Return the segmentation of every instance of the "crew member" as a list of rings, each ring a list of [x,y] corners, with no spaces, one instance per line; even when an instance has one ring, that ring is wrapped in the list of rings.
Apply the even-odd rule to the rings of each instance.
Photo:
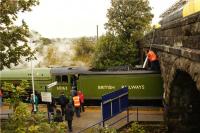
[[[73,109],[73,105],[72,107],[71,103],[69,103],[66,105],[65,118],[66,122],[67,120],[69,132],[72,132],[72,122],[74,113]]]
[[[76,94],[73,98],[74,106],[77,118],[78,117],[80,117],[80,99],[78,95],[77,96],[77,92]]]
[[[65,95],[64,96],[64,92],[61,92],[61,94],[59,98],[61,107],[62,116],[64,116],[65,112],[66,105],[67,105],[69,101]]]
[[[151,50],[147,50],[146,53],[147,51],[147,56],[149,63],[150,61],[151,66],[151,70],[159,70],[159,63],[157,55]]]
[[[78,95],[80,99],[80,112],[83,111],[84,112],[85,111],[84,108],[84,94],[80,91],[78,91]]]

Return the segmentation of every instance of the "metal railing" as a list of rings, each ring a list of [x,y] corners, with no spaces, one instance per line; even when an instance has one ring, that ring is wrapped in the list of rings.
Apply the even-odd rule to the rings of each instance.
[[[89,126],[86,128],[79,131],[78,133],[84,133],[85,131],[92,130],[92,128],[99,127],[101,127],[103,121],[100,121],[96,123],[91,125],[92,126]]]
[[[163,109],[163,107],[149,106],[133,106],[129,109],[134,110],[136,110],[136,119],[135,121],[140,121],[139,118],[139,114],[140,110],[138,109],[161,109],[159,110]],[[154,114],[156,113],[151,114],[147,113],[149,114],[141,114],[144,115],[152,115],[156,116],[157,115],[161,115],[159,114]],[[134,114],[135,114],[135,113],[131,113]]]
[[[112,127],[118,123],[122,123],[123,120],[125,120],[124,123],[124,125],[120,125],[122,126],[117,128],[120,128],[125,125],[129,123],[124,119],[127,119],[128,116],[130,119],[130,121],[145,121],[143,117],[140,118],[140,114],[142,117],[142,115],[148,119],[147,116],[153,117],[151,116],[155,116],[154,117],[160,116],[159,118],[155,118],[155,120],[151,119],[151,121],[163,121],[162,114],[163,113],[154,114],[156,113],[150,113],[144,114],[146,113],[140,113],[143,111],[139,109],[161,109],[162,111],[162,107],[146,106],[133,106],[129,108],[133,111],[130,114],[129,112],[129,116],[127,115],[124,116],[119,118],[116,120],[115,117],[117,116],[113,117],[115,120],[116,121],[112,120],[111,121],[110,123],[106,123],[106,124],[108,127]],[[103,126],[103,122],[106,122],[104,121],[100,121],[98,122],[93,124],[79,131],[78,133],[82,133],[94,130],[96,128],[102,128]]]

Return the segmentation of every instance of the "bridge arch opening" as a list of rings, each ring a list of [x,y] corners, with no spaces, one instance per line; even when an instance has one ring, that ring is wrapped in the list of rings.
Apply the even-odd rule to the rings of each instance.
[[[196,83],[188,73],[184,71],[178,70],[177,70],[173,81],[170,88],[170,98],[167,113],[167,118],[168,128],[170,133],[175,133],[179,132],[184,133],[192,133],[200,131],[200,93],[197,89]]]

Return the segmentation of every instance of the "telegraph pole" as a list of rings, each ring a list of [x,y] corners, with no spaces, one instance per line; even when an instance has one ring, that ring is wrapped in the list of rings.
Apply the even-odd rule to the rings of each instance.
[[[97,26],[97,42],[98,40],[98,24]]]

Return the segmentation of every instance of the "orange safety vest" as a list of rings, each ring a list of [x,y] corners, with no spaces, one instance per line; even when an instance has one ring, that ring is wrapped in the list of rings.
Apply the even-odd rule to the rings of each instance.
[[[147,54],[147,56],[150,62],[157,60],[157,56],[156,55],[153,51],[150,50]]]
[[[80,101],[79,96],[74,96],[73,98],[75,108],[76,107],[80,107]]]

